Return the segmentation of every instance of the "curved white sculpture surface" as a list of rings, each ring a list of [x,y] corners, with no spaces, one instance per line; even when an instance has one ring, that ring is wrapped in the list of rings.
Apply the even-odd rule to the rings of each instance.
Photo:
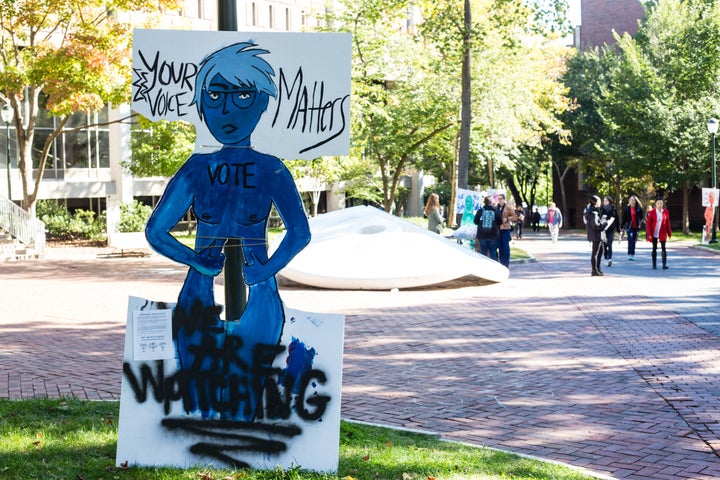
[[[471,275],[495,282],[501,282],[508,278],[509,272],[506,267],[451,240],[373,207],[358,206],[335,211],[309,219],[312,241],[279,273],[292,281],[321,288],[358,290],[380,290],[396,288],[409,288],[436,284]],[[272,251],[283,238],[279,237],[272,246]]]

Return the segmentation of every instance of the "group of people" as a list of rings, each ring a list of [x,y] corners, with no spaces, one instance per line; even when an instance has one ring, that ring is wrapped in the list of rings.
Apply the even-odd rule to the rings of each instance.
[[[501,194],[497,198],[497,204],[490,195],[483,199],[483,207],[476,212],[473,222],[477,225],[476,242],[476,251],[494,260],[498,261],[504,266],[509,267],[510,259],[510,244],[514,221],[519,223],[518,212],[506,203],[505,195]]]
[[[652,268],[657,270],[657,251],[660,244],[662,268],[668,270],[667,259],[666,240],[672,236],[669,211],[664,206],[664,199],[660,196],[656,198],[654,208],[648,210],[647,215],[644,214],[641,202],[636,195],[631,195],[627,205],[624,209],[621,223],[612,197],[606,195],[602,200],[598,195],[593,195],[584,212],[584,219],[587,229],[587,237],[592,246],[591,255],[591,276],[603,276],[602,266],[603,260],[608,267],[612,266],[613,246],[615,234],[627,233],[627,249],[629,261],[635,261],[635,250],[639,232],[645,223],[646,240],[652,243]]]
[[[612,267],[613,257],[613,245],[616,235],[626,234],[628,261],[634,261],[639,231],[645,226],[646,240],[652,243],[652,268],[657,270],[657,253],[660,246],[662,268],[668,270],[666,242],[672,235],[669,212],[664,206],[663,197],[656,198],[654,207],[645,214],[641,203],[636,195],[631,195],[623,211],[622,222],[611,196],[600,197],[593,195],[584,212],[583,219],[586,225],[588,241],[592,243],[591,260],[591,276],[603,276],[602,266]],[[522,225],[524,221],[524,210],[519,206],[514,209],[506,202],[505,195],[499,194],[496,202],[490,195],[484,198],[482,207],[474,215],[474,223],[477,227],[475,246],[476,251],[508,267],[510,262],[510,245],[513,228],[517,239],[522,238]],[[431,193],[424,212],[428,219],[428,229],[440,233],[444,220],[439,211],[439,196]],[[563,224],[563,217],[555,203],[551,202],[548,208],[546,222],[553,244],[558,241],[559,231]]]

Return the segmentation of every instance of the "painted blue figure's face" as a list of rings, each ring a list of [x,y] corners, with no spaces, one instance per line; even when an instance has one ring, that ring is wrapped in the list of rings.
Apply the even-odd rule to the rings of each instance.
[[[269,101],[268,95],[251,87],[239,86],[232,84],[218,74],[213,77],[202,93],[202,110],[205,122],[213,136],[224,145],[249,145],[251,135],[258,123],[262,114],[266,109]]]

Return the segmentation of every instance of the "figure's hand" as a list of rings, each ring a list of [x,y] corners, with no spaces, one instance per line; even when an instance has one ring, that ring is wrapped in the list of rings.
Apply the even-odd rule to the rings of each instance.
[[[204,251],[197,253],[197,264],[193,268],[203,275],[216,276],[220,274],[224,266],[225,256],[222,252],[213,252],[209,255]]]
[[[246,256],[245,263],[243,267],[243,276],[247,285],[253,285],[265,280],[274,274],[276,272],[269,272],[265,265],[250,251],[246,250],[245,252]]]

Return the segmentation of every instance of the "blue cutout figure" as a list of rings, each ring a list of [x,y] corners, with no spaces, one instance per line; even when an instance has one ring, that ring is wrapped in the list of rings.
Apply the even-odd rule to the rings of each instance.
[[[465,195],[465,204],[461,221],[461,225],[474,225],[474,217],[475,213],[474,204],[474,199],[472,195]]]
[[[193,104],[212,135],[223,146],[217,151],[205,154],[193,154],[172,178],[146,226],[146,236],[151,246],[162,255],[190,267],[175,308],[173,325],[179,368],[175,394],[182,399],[186,412],[200,413],[207,418],[227,418],[253,421],[261,398],[266,378],[276,354],[284,323],[284,311],[274,276],[310,241],[310,231],[300,196],[290,173],[280,159],[253,150],[250,137],[269,103],[269,97],[277,95],[273,69],[260,55],[269,53],[252,43],[242,42],[217,50],[202,60],[196,77]],[[222,249],[228,239],[240,239],[245,259],[243,271],[248,290],[247,302],[240,319],[220,320],[221,308],[214,300],[214,278],[222,271],[224,264]],[[265,238],[268,217],[273,204],[286,227],[286,234],[276,251],[269,257]],[[170,232],[191,208],[197,220],[195,248],[190,248],[177,241]]]
[[[469,194],[465,196],[465,204],[461,221],[461,225],[474,225],[475,210],[474,207],[474,197]],[[476,250],[476,239],[469,240],[467,247],[472,250]]]

